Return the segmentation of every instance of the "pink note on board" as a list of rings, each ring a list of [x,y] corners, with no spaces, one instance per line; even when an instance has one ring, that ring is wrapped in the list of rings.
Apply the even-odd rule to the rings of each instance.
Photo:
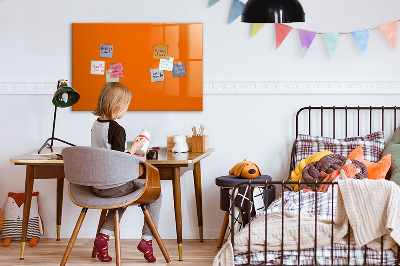
[[[110,64],[109,67],[110,71],[111,69],[110,78],[124,77],[123,70],[123,64],[121,63],[117,63],[115,64]]]

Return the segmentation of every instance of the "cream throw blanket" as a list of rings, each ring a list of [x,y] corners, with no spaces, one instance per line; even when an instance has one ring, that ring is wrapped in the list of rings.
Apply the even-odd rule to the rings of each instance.
[[[352,230],[351,243],[360,246],[366,245],[370,248],[380,250],[380,237],[384,235],[384,249],[395,249],[396,243],[400,243],[400,188],[393,182],[385,180],[365,180],[346,179],[338,181],[339,186],[334,229],[334,243],[341,244],[346,244],[348,225],[349,220]],[[315,216],[308,213],[300,213],[301,224],[298,228],[298,211],[284,211],[284,250],[297,250],[298,236],[299,229],[301,234],[300,249],[314,248]],[[268,214],[268,221],[267,248],[271,251],[277,251],[281,249],[281,238],[282,212]],[[251,251],[264,251],[265,237],[265,216],[263,215],[251,223]],[[331,236],[331,221],[317,217],[317,247],[330,246]],[[234,265],[234,253],[229,240],[221,249],[214,260],[213,266]],[[235,235],[235,252],[246,252],[248,243],[248,225],[243,230]]]

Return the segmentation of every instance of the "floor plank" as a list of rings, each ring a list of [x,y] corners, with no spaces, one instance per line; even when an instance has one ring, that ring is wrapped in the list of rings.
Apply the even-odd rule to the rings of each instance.
[[[0,246],[0,256],[1,260],[0,265],[4,266],[19,265],[59,265],[68,243],[69,239],[61,239],[61,241],[55,241],[55,239],[40,239],[36,247],[26,247],[24,260],[19,260],[20,248],[20,242],[16,241],[12,241],[9,247],[4,247]],[[170,264],[166,263],[156,242],[152,243],[157,261],[153,264],[161,265],[186,265],[190,266],[195,265],[212,265],[213,259],[219,250],[216,248],[217,244],[217,240],[204,240],[204,242],[199,242],[199,240],[185,240],[183,242],[183,261],[178,261],[178,253],[176,240],[163,240],[172,261]],[[67,265],[114,265],[114,262],[110,263],[103,263],[96,259],[92,259],[91,255],[93,240],[89,239],[77,239],[70,255]],[[121,239],[122,255],[122,261],[123,265],[130,265],[149,266],[150,264],[143,258],[143,254],[136,249],[136,247],[140,240],[129,240]],[[113,239],[111,239],[109,248],[110,254],[115,260],[115,256]]]

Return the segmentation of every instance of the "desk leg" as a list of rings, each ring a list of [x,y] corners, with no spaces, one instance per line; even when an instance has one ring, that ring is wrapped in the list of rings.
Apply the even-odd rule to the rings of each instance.
[[[64,182],[64,178],[58,178],[57,181],[57,222],[57,241],[60,241],[60,234],[61,224],[62,212],[63,194]]]
[[[202,199],[201,180],[201,174],[200,161],[196,163],[195,162],[193,171],[194,181],[195,192],[198,222],[199,230],[200,242],[203,242],[203,225],[202,206]]]
[[[172,182],[173,180],[173,189],[174,201],[175,215],[176,225],[177,237],[178,249],[179,257],[179,261],[182,261],[182,222],[181,201],[181,197],[180,176],[180,168],[178,167],[174,167],[174,176]]]
[[[33,186],[34,182],[34,166],[28,165],[27,166],[26,172],[25,189],[24,199],[23,220],[22,224],[21,243],[21,250],[20,259],[24,259],[24,254],[26,242],[28,227],[29,218],[31,203]]]

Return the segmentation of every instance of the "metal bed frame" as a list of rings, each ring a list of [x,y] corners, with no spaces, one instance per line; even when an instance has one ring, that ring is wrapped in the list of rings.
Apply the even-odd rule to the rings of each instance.
[[[381,130],[384,131],[385,127],[385,114],[387,110],[393,112],[393,130],[396,129],[397,112],[400,108],[396,107],[371,107],[373,106],[365,107],[347,107],[338,107],[334,106],[330,107],[302,107],[296,114],[296,139],[299,134],[299,126],[300,114],[304,111],[308,111],[308,134],[311,135],[312,128],[311,123],[312,114],[313,109],[319,111],[320,119],[320,136],[324,136],[324,110],[331,110],[332,116],[333,139],[336,137],[336,112],[344,112],[344,121],[340,122],[344,123],[345,137],[348,137],[349,113],[356,112],[357,118],[357,136],[360,136],[360,113],[365,111],[369,112],[369,132],[372,133],[373,115],[377,112],[381,111]],[[282,194],[287,190],[291,190],[288,185],[295,184],[300,186],[302,184],[311,185],[315,185],[314,191],[317,192],[318,186],[326,184],[332,185],[332,189],[338,184],[336,181],[328,182],[323,182],[317,181],[313,182],[295,181],[254,181],[250,180],[236,185],[231,194],[235,195],[236,190],[240,187],[247,186],[263,188],[265,192],[266,198],[268,198],[268,187],[272,185],[281,186]],[[258,265],[272,265],[267,263],[267,234],[268,230],[267,207],[267,201],[265,201],[265,238],[264,261]],[[232,196],[231,205],[231,224],[230,241],[234,249],[234,219],[235,215],[234,200]],[[332,193],[332,217],[331,226],[332,230],[331,245],[331,260],[333,265],[334,261],[333,238],[333,230],[334,218],[333,214],[334,208],[334,193]],[[284,258],[283,254],[284,248],[284,219],[282,215],[282,224],[280,258],[280,265],[284,265],[283,262]],[[316,253],[317,243],[317,215],[315,215],[315,231],[313,264],[307,265],[318,265]],[[248,223],[249,231],[249,239],[247,251],[247,265],[251,265],[251,251],[250,247],[251,239],[251,220],[250,218]],[[295,161],[296,156],[295,152],[296,140],[293,145],[291,156],[289,177],[291,171],[296,168]],[[349,224],[347,238],[347,265],[350,265],[350,226]],[[301,252],[300,245],[301,239],[299,230],[298,236],[297,265],[305,265],[300,263],[300,256]],[[383,256],[383,235],[381,238],[381,250],[380,265],[384,265]],[[400,246],[397,245],[398,251],[395,265],[400,265]],[[367,261],[366,246],[363,246],[364,252],[364,261],[363,265],[367,265]],[[317,213],[317,201],[318,203],[317,193],[315,193],[315,213]],[[298,212],[299,216],[298,225],[300,228],[300,203]],[[282,197],[282,212],[284,212],[284,197]],[[250,198],[252,198],[253,191],[250,188]],[[301,193],[299,189],[299,200],[301,203]]]

